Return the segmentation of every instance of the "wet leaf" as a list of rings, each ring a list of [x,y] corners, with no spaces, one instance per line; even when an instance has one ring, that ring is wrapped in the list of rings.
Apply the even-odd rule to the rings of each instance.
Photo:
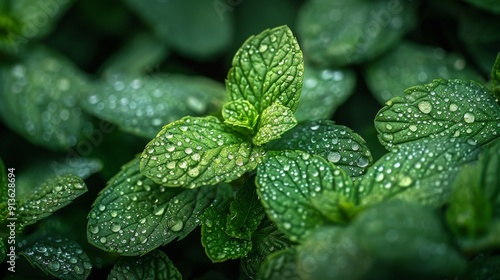
[[[186,117],[182,119],[166,125],[162,130],[146,147],[141,156],[141,172],[156,183],[168,186],[181,186],[189,188],[194,188],[205,185],[213,185],[219,182],[229,182],[238,178],[246,172],[255,169],[262,155],[262,149],[247,142],[245,138],[237,134],[227,126],[214,117],[195,118],[191,117]]]
[[[298,279],[304,279],[299,277],[299,273],[296,264],[296,251],[293,247],[289,249],[280,251],[274,253],[270,255],[267,259],[262,265],[257,276],[257,279],[262,280],[271,279],[275,280]]]
[[[367,2],[362,0],[351,1],[347,0],[340,1],[314,0],[305,3],[301,9],[298,19],[298,35],[301,39],[304,52],[313,63],[322,66],[341,66],[359,63],[369,60],[384,52],[397,43],[409,29],[414,26],[416,19],[416,3],[409,1],[384,1],[380,0]]]
[[[115,264],[108,277],[108,279],[124,280],[151,280],[155,279],[168,280],[181,280],[183,277],[166,254],[159,250],[156,250],[143,256],[137,257],[121,257]]]
[[[86,279],[89,275],[92,268],[92,264],[89,258],[78,243],[66,238],[56,237],[46,237],[23,249],[21,253],[33,266],[37,267],[47,274],[62,279]]]
[[[255,107],[259,114],[263,113],[265,109],[276,103],[277,103],[289,108],[293,113],[297,107],[302,87],[303,73],[304,69],[302,53],[297,42],[288,26],[281,26],[272,29],[268,29],[255,36],[252,36],[242,45],[233,58],[232,67],[229,71],[226,81],[226,89],[230,102],[241,99],[249,101]]]
[[[188,76],[177,74],[148,77],[143,77],[125,74],[113,74],[105,82],[97,84],[92,92],[87,93],[82,106],[90,113],[102,119],[117,125],[121,129],[132,134],[152,139],[161,129],[164,125],[188,115],[195,116],[203,116],[220,110],[224,99],[224,88],[216,82],[206,78],[193,76]]]
[[[465,138],[480,145],[487,145],[500,136],[500,107],[488,89],[474,81],[452,80],[444,80],[440,79],[428,84],[412,87],[406,90],[404,96],[391,99],[386,104],[378,113],[375,119],[375,126],[379,134],[379,140],[387,149],[391,149],[393,146],[423,138]]]
[[[268,152],[262,164],[258,166],[256,183],[258,192],[268,216],[275,223],[281,231],[287,234],[292,242],[301,240],[314,229],[325,224],[343,222],[336,220],[331,220],[318,208],[323,206],[313,202],[315,196],[327,195],[332,198],[331,191],[339,194],[335,197],[339,200],[336,212],[343,213],[349,210],[353,203],[354,190],[350,178],[341,170],[320,156],[313,155],[300,151],[277,151],[275,152]]]
[[[288,108],[280,104],[272,104],[263,111],[259,122],[257,134],[251,139],[254,144],[259,146],[268,142],[272,140],[279,139],[282,134],[294,127],[297,123],[292,111]]]
[[[296,119],[300,122],[304,121],[315,120],[330,119],[336,110],[353,92],[356,81],[356,76],[353,71],[345,69],[320,69],[306,64],[304,75],[303,87],[301,92],[300,101],[295,114]]]
[[[12,65],[0,67],[0,97],[2,101],[0,105],[0,116],[8,127],[20,134],[32,143],[56,150],[65,150],[74,145],[85,135],[91,134],[93,126],[89,118],[81,109],[79,105],[80,99],[89,89],[89,85],[86,79],[70,61],[44,48],[36,48],[24,55],[22,60]]]
[[[426,139],[400,145],[391,152],[381,158],[368,169],[366,174],[357,183],[357,188],[361,205],[372,205],[387,199],[396,198],[429,206],[437,207],[448,201],[452,190],[452,184],[461,167],[476,160],[480,150],[478,146],[462,139],[450,138],[452,139],[443,138],[431,140]]]
[[[102,190],[95,202],[88,216],[87,235],[89,243],[103,250],[129,256],[144,254],[160,246],[168,243],[176,239],[182,239],[198,225],[200,216],[204,209],[217,201],[223,201],[226,193],[232,191],[222,185],[201,187],[193,190],[178,188],[169,188],[157,184],[143,175],[139,171],[139,157],[123,166],[120,172],[108,181],[106,188]]]
[[[268,143],[267,148],[273,150],[301,150],[313,154],[319,155],[343,169],[349,175],[355,177],[364,174],[366,169],[371,165],[373,161],[372,156],[363,138],[352,130],[342,125],[336,125],[333,121],[327,120],[321,120],[319,121],[309,121],[301,123],[283,135],[281,139]]]
[[[367,65],[365,75],[369,87],[375,98],[382,104],[392,98],[402,95],[405,89],[417,85],[432,82],[435,78],[473,80],[482,81],[481,76],[472,69],[461,55],[452,53],[448,54],[443,49],[434,47],[414,44],[410,42],[404,42],[392,51],[371,63]]]
[[[500,103],[500,52],[499,52],[496,59],[491,71],[491,88],[494,95],[496,99],[497,103]]]
[[[248,240],[231,237],[226,232],[227,211],[221,210],[214,206],[211,206],[205,210],[201,217],[202,223],[202,244],[208,257],[214,262],[222,262],[231,259],[237,259],[246,255],[252,249],[252,243]]]
[[[224,119],[224,122],[230,125],[246,129],[243,131],[253,134],[254,129],[258,121],[259,115],[255,108],[249,101],[240,99],[225,104],[222,110],[222,115]]]
[[[39,186],[34,189],[28,196],[18,198],[17,220],[19,220],[17,224],[19,230],[44,218],[50,215],[54,212],[69,204],[75,199],[86,192],[87,192],[87,188],[84,182],[79,176],[68,174],[49,179]]]

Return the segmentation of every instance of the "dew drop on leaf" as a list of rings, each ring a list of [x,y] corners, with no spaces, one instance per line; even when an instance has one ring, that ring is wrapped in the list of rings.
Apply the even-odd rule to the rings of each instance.
[[[427,114],[431,112],[432,110],[432,106],[430,102],[428,101],[422,101],[418,103],[418,108],[422,113]]]
[[[471,113],[468,112],[464,114],[464,121],[467,123],[473,123],[475,120],[475,115]]]

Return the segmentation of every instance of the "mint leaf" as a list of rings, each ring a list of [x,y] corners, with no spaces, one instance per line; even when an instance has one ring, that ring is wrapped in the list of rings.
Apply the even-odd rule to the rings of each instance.
[[[69,174],[49,179],[35,189],[26,197],[20,198],[18,202],[18,208],[17,217],[19,221],[19,230],[29,225],[50,215],[54,212],[67,205],[75,199],[87,191],[87,187],[81,178],[75,175]]]
[[[403,42],[395,49],[367,65],[365,71],[368,85],[375,98],[382,104],[390,99],[403,94],[404,90],[412,86],[431,82],[435,78],[472,80],[483,81],[482,77],[466,65],[466,61],[462,55],[451,53],[446,53],[443,49],[429,46],[419,45],[409,42]]]
[[[491,71],[491,88],[494,95],[496,99],[497,103],[500,103],[500,52],[499,52],[496,59]]]
[[[270,255],[267,259],[262,265],[256,278],[262,280],[273,279],[304,279],[299,277],[300,273],[298,270],[296,263],[296,252],[295,248],[289,248],[289,249],[276,252]]]
[[[179,188],[168,188],[155,183],[139,172],[139,158],[136,158],[123,166],[120,172],[108,181],[106,188],[102,190],[88,215],[87,236],[90,243],[99,248],[109,252],[114,252],[129,256],[144,254],[160,246],[168,243],[176,239],[182,239],[198,225],[200,216],[203,210],[216,200],[224,201],[225,193],[232,192],[222,185],[216,186],[207,186],[192,190]]]
[[[354,177],[362,175],[371,164],[373,159],[364,139],[358,134],[349,128],[341,125],[336,125],[333,121],[327,120],[321,120],[319,121],[309,121],[301,123],[283,135],[280,140],[275,141],[268,143],[267,148],[273,150],[301,150],[313,154],[319,155],[343,169],[349,175]]]
[[[25,54],[20,61],[12,65],[0,67],[0,110],[0,117],[7,126],[24,137],[32,143],[56,150],[65,150],[77,144],[78,140],[92,132],[93,125],[89,117],[83,113],[78,103],[80,99],[89,89],[89,85],[82,73],[78,70],[74,64],[63,57],[47,49],[38,47]]]
[[[307,57],[315,64],[322,66],[341,66],[363,62],[373,58],[387,50],[398,42],[408,30],[412,28],[416,22],[416,11],[417,6],[415,2],[407,1],[390,2],[384,1],[369,1],[357,0],[353,1],[347,0],[338,1],[320,0],[306,2],[301,8],[297,25],[299,37],[302,42],[302,47]]]
[[[225,120],[224,122],[230,125],[238,127],[243,128],[252,134],[255,127],[259,118],[259,114],[254,107],[249,101],[245,100],[236,100],[225,104],[222,110],[222,115]]]
[[[399,145],[391,152],[381,158],[368,169],[366,174],[357,183],[357,188],[361,205],[372,205],[390,198],[396,198],[434,207],[440,206],[449,199],[452,189],[452,184],[461,167],[476,160],[480,150],[477,145],[473,145],[463,139],[451,138],[439,138],[433,140],[425,139]]]
[[[117,125],[121,130],[151,139],[159,132],[164,125],[188,115],[201,116],[220,110],[224,99],[224,90],[221,84],[206,78],[176,74],[148,77],[140,77],[127,74],[113,74],[105,82],[96,84],[93,91],[88,93],[83,103],[83,107],[91,114]]]
[[[252,246],[251,241],[232,237],[226,233],[226,226],[227,216],[226,211],[222,212],[216,206],[211,206],[205,210],[201,217],[202,223],[202,245],[204,246],[207,256],[214,262],[222,262],[231,259],[235,259],[243,257],[251,250]]]
[[[277,151],[268,152],[263,162],[258,168],[256,181],[258,193],[266,210],[268,217],[277,224],[278,228],[289,236],[292,241],[301,240],[314,229],[330,222],[342,222],[337,220],[331,220],[317,208],[322,206],[312,202],[314,196],[328,195],[332,192],[337,192],[339,200],[353,201],[354,190],[350,178],[341,170],[320,156],[313,155],[300,151]],[[349,207],[349,203],[340,203],[337,212],[341,213],[345,211],[344,206]]]
[[[315,68],[311,65],[306,65],[304,75],[303,87],[301,92],[300,101],[295,114],[296,119],[300,122],[304,121],[313,120],[330,119],[336,110],[353,92],[356,81],[356,75],[352,70],[340,69]]]
[[[205,185],[213,185],[219,182],[228,182],[238,178],[246,172],[255,169],[263,152],[262,148],[253,146],[242,136],[235,134],[233,130],[214,117],[195,118],[190,116],[166,125],[158,135],[151,141],[147,145],[141,156],[141,172],[156,183],[168,186],[181,186],[193,188]]]
[[[288,108],[278,103],[277,104],[273,104],[265,109],[260,117],[260,119],[257,134],[252,138],[252,142],[256,145],[259,146],[272,140],[280,138],[283,133],[294,127],[297,123],[292,111]]]
[[[143,256],[137,257],[121,257],[115,264],[108,277],[108,279],[126,280],[155,279],[164,279],[181,280],[182,276],[175,266],[173,264],[166,254],[159,250],[156,250]]]
[[[293,113],[297,107],[302,87],[302,77],[304,69],[302,54],[298,44],[291,31],[287,26],[281,26],[272,29],[268,29],[255,36],[252,36],[242,45],[233,58],[232,67],[229,71],[226,81],[226,87],[228,98],[232,101],[241,99],[249,101],[256,109],[261,114],[268,107],[274,103],[278,103],[289,108]]]
[[[230,236],[242,239],[251,240],[252,233],[256,230],[265,215],[265,213],[259,198],[256,193],[255,178],[253,175],[245,182],[239,191],[238,191],[230,205],[230,212],[227,218],[226,227],[226,233]]]
[[[409,88],[405,92],[405,96],[393,98],[387,102],[385,107],[380,110],[375,119],[375,126],[379,134],[379,140],[387,149],[391,149],[393,146],[423,138],[430,138],[445,137],[454,138],[459,137],[468,139],[481,145],[487,145],[497,138],[500,133],[500,108],[487,88],[473,81],[453,80],[445,80],[439,79],[429,84]]]
[[[78,243],[75,242],[66,238],[56,237],[46,237],[23,249],[21,253],[32,265],[37,267],[47,274],[62,279],[85,279],[89,276],[92,266],[89,258]]]

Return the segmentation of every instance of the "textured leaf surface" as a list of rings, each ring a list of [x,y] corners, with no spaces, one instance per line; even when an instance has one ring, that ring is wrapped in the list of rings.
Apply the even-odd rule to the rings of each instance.
[[[294,127],[297,123],[292,111],[288,108],[280,104],[272,104],[263,111],[260,117],[259,126],[257,134],[252,138],[252,142],[256,145],[261,145],[270,141],[280,138],[283,133],[289,130]]]
[[[78,103],[89,87],[84,77],[70,61],[46,49],[36,48],[24,56],[23,60],[9,67],[4,65],[0,69],[0,112],[0,116],[7,126],[35,144],[54,149],[64,150],[76,144],[79,139],[85,134],[90,134],[93,127],[88,116],[83,113]]]
[[[81,178],[75,175],[68,174],[49,179],[35,189],[26,197],[19,200],[18,207],[17,217],[20,221],[18,225],[20,229],[50,215],[54,212],[67,205],[75,199],[87,191],[87,187]]]
[[[162,280],[181,280],[182,278],[181,274],[173,264],[166,254],[159,250],[156,250],[140,257],[121,257],[115,264],[108,277],[108,279],[124,280],[141,280],[146,279],[151,280],[155,279]]]
[[[231,259],[237,259],[246,255],[252,249],[252,243],[248,240],[231,237],[226,232],[227,213],[220,210],[213,206],[208,208],[207,208],[201,217],[202,223],[202,244],[205,248],[205,251],[208,257],[214,262],[222,262]]]
[[[300,101],[295,114],[296,119],[300,122],[304,121],[313,120],[330,119],[336,110],[353,92],[356,81],[356,76],[354,72],[346,69],[318,69],[306,64],[304,75],[303,87],[301,92]]]
[[[324,66],[341,66],[365,61],[379,55],[398,42],[405,33],[415,24],[416,6],[414,2],[408,1],[389,2],[385,1],[368,1],[358,0],[354,1],[346,0],[339,1],[319,0],[313,0],[304,4],[298,18],[298,35],[301,39],[304,52],[310,60],[316,64]]]
[[[256,278],[262,280],[271,279],[275,280],[298,279],[304,279],[299,277],[299,272],[297,271],[296,260],[296,251],[294,248],[290,248],[290,249],[279,251],[269,256],[269,257],[262,265]]]
[[[89,275],[92,268],[92,264],[88,256],[82,249],[79,244],[66,238],[54,237],[49,237],[36,241],[34,244],[30,245],[22,250],[21,253],[32,265],[37,267],[47,274],[51,275],[60,279],[86,279]]]
[[[280,140],[268,143],[268,148],[272,150],[301,150],[313,154],[319,155],[343,169],[349,175],[353,177],[363,175],[368,166],[372,164],[373,159],[364,139],[352,130],[344,126],[336,125],[333,121],[327,120],[321,120],[319,121],[309,121],[299,124],[291,130],[284,134]]]
[[[257,110],[260,114],[268,107],[275,103],[279,103],[289,108],[293,112],[297,107],[302,87],[303,73],[304,69],[302,53],[297,42],[289,28],[285,26],[281,26],[273,29],[268,29],[255,36],[250,37],[240,48],[235,55],[226,80],[226,89],[230,100],[232,101],[241,99],[249,101]]]
[[[252,233],[256,230],[265,215],[264,209],[256,192],[255,181],[255,177],[251,176],[244,184],[235,197],[230,206],[230,212],[227,218],[226,227],[226,233],[230,236],[242,239],[251,240]]]
[[[440,78],[449,79],[482,80],[481,76],[473,71],[467,64],[464,58],[458,54],[447,54],[443,49],[415,44],[408,42],[404,42],[395,49],[377,60],[367,65],[365,75],[369,87],[375,98],[382,104],[392,98],[402,95],[405,89],[417,85],[432,82],[433,79]]]
[[[453,181],[459,172],[461,166],[473,162],[477,159],[480,150],[477,145],[473,145],[463,139],[442,138],[430,141],[426,139],[400,145],[395,149],[380,159],[369,168],[364,176],[357,183],[357,189],[359,193],[359,198],[362,205],[374,204],[389,198],[396,198],[436,207],[447,201],[451,193]]]
[[[200,216],[204,209],[216,200],[223,200],[224,193],[230,191],[223,186],[211,186],[203,187],[193,190],[178,188],[168,188],[155,183],[139,172],[139,158],[136,158],[122,167],[121,171],[107,183],[107,187],[101,192],[93,205],[88,217],[87,233],[88,241],[95,246],[104,250],[130,256],[144,254],[160,246],[168,243],[176,239],[182,239],[198,225]]]
[[[185,76],[180,74],[148,77],[140,77],[123,74],[111,75],[105,82],[96,85],[93,91],[88,93],[82,105],[88,112],[100,118],[115,124],[124,131],[148,138],[153,138],[165,124],[172,122],[188,115],[195,116],[200,116],[219,111],[224,99],[224,88],[216,82],[206,78],[193,76]]]
[[[242,137],[232,131],[227,125],[223,124],[215,117],[196,118],[186,117],[178,121],[168,124],[146,147],[141,156],[141,172],[157,183],[167,186],[181,186],[193,188],[205,185],[213,185],[219,182],[228,182],[238,178],[246,172],[255,169],[263,153],[261,148],[253,146]]]
[[[258,121],[259,115],[255,108],[248,100],[238,100],[232,101],[224,105],[222,112],[223,117],[226,123],[238,127],[245,128],[249,132],[253,133],[253,131]]]
[[[277,224],[278,228],[289,236],[292,241],[301,240],[314,229],[331,221],[316,207],[322,207],[310,201],[316,196],[327,195],[331,192],[337,192],[339,201],[343,196],[349,202],[354,194],[351,180],[344,172],[320,156],[313,155],[300,151],[282,151],[278,152],[269,152],[262,164],[258,166],[256,183],[259,195],[269,218]],[[344,207],[339,206],[337,211],[342,212]]]
[[[375,119],[375,126],[379,134],[379,140],[385,147],[389,149],[396,145],[424,138],[448,137],[453,138],[466,138],[481,145],[486,145],[500,136],[500,107],[495,101],[488,89],[473,81],[451,80],[436,80],[432,83],[407,89],[404,96],[391,99],[386,104],[378,113]]]

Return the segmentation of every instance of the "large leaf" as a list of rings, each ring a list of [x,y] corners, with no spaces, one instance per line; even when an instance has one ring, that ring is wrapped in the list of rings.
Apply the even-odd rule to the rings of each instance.
[[[446,80],[438,79],[431,83],[406,89],[404,96],[394,98],[386,102],[386,106],[379,111],[375,119],[375,126],[379,134],[379,141],[389,149],[396,145],[424,138],[448,137],[453,138],[466,138],[481,145],[487,145],[500,136],[500,105],[496,103],[495,99],[488,89],[474,81],[452,80]]]
[[[200,216],[204,209],[217,199],[221,200],[229,190],[223,186],[211,186],[203,187],[193,190],[177,188],[167,188],[153,182],[139,172],[139,158],[136,158],[122,167],[121,171],[107,183],[107,187],[98,195],[88,216],[87,236],[90,243],[104,250],[130,256],[144,254],[160,246],[168,243],[176,239],[182,239],[198,225]]]
[[[278,228],[289,236],[292,241],[301,240],[317,227],[333,222],[339,223],[344,221],[353,205],[354,190],[350,178],[341,170],[320,156],[312,155],[302,151],[277,151],[268,153],[262,164],[258,166],[256,183],[259,195],[269,218],[277,224]],[[336,200],[330,201],[337,207],[315,203],[317,198],[324,195]],[[321,207],[328,207],[331,213],[327,216]]]
[[[242,99],[249,101],[257,110],[260,114],[275,102],[287,107],[294,112],[298,105],[302,84],[304,67],[302,53],[297,42],[289,28],[285,26],[281,26],[273,29],[268,29],[255,36],[252,36],[242,45],[233,58],[232,67],[229,71],[226,81],[226,88],[228,96],[231,101]]]
[[[426,139],[400,145],[391,152],[381,158],[368,169],[366,174],[357,183],[357,190],[359,194],[360,204],[365,205],[375,204],[390,198],[397,198],[435,207],[439,206],[448,200],[452,190],[452,184],[461,167],[476,160],[480,150],[477,145],[473,145],[463,139],[447,138],[442,138],[431,141]]]
[[[343,169],[349,175],[354,177],[362,175],[365,171],[372,163],[373,159],[364,139],[352,130],[342,125],[336,125],[333,121],[327,120],[322,120],[318,121],[309,121],[299,124],[291,130],[284,134],[281,139],[267,144],[268,149],[275,150],[301,150],[313,154],[319,155]]]
[[[416,14],[416,3],[411,1],[391,1],[377,0],[373,1],[355,0],[330,1],[326,0],[312,0],[305,3],[298,18],[298,28],[299,36],[302,40],[304,52],[309,59],[316,64],[323,66],[341,66],[349,64],[364,62],[384,52],[399,41],[408,29],[414,26]]]
[[[167,186],[181,186],[193,188],[205,185],[213,185],[219,182],[228,182],[236,179],[246,172],[255,169],[263,153],[262,148],[254,146],[242,137],[237,134],[227,125],[222,123],[215,117],[196,118],[192,117],[186,117],[178,121],[166,125],[162,130],[146,147],[141,156],[141,172],[157,183]]]
[[[224,88],[214,81],[201,77],[186,76],[178,74],[148,77],[140,77],[124,74],[116,74],[111,76],[103,83],[97,84],[93,91],[88,94],[84,100],[83,105],[88,112],[100,118],[115,124],[124,131],[148,138],[153,138],[165,124],[172,122],[188,115],[195,116],[201,116],[220,110],[224,99]]]
[[[121,257],[115,264],[107,279],[126,280],[181,280],[182,278],[181,274],[173,264],[166,254],[159,250],[156,250],[140,257]]]

